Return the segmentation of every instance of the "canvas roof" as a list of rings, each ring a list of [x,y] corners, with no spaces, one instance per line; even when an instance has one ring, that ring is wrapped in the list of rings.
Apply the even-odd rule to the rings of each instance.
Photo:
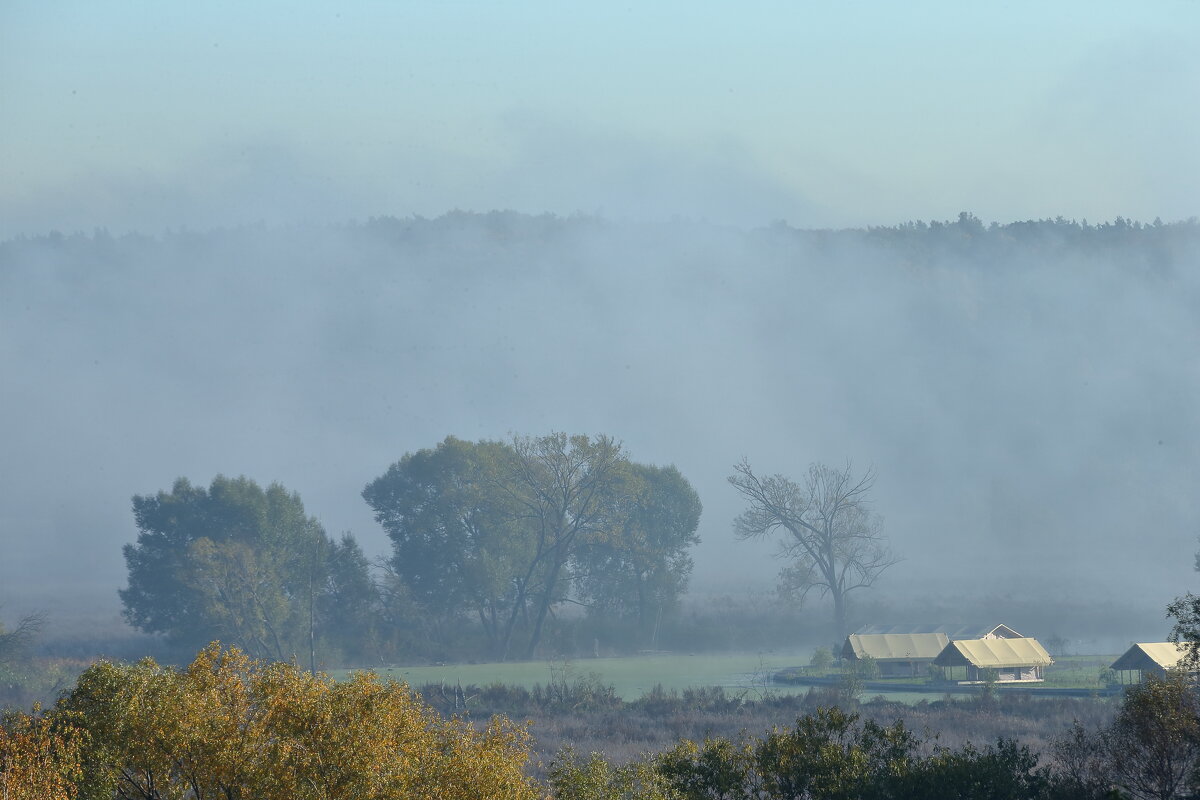
[[[1039,642],[1033,638],[1019,638],[1009,639],[1000,638],[996,639],[984,639],[951,641],[938,656],[934,663],[941,666],[953,666],[972,665],[978,668],[1002,668],[1052,664],[1053,660]]]
[[[981,639],[990,634],[1008,638],[1020,637],[1020,634],[1003,624],[948,624],[927,623],[919,624],[864,625],[854,632],[859,635],[906,634],[945,633],[950,640],[967,639]]]
[[[1114,670],[1144,670],[1156,667],[1164,670],[1172,668],[1186,653],[1186,648],[1171,642],[1156,642],[1154,643],[1138,643],[1133,645],[1118,659],[1110,667]]]
[[[939,654],[949,641],[945,633],[849,635],[843,649],[844,656],[848,657],[852,654],[857,658],[868,656],[878,661],[913,660],[923,659],[931,660]]]

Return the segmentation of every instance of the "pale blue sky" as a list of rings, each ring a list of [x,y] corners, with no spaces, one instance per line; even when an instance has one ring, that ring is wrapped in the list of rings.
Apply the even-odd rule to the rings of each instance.
[[[659,2],[648,7],[565,3],[232,3],[6,2],[0,13],[0,236],[109,227],[113,232],[253,223],[338,222],[375,215],[436,215],[454,208],[599,213],[618,218],[688,217],[755,226],[780,218],[800,227],[887,224],[908,219],[952,218],[962,209],[999,221],[1037,217],[1180,219],[1200,212],[1200,2],[1159,3],[742,3],[738,7]]]

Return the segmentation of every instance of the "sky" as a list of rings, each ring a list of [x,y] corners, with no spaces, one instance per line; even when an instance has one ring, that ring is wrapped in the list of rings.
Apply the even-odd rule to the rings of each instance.
[[[961,209],[1001,221],[1041,217],[1179,219],[1197,214],[1200,142],[1200,2],[1143,3],[773,3],[712,4],[408,3],[254,3],[8,2],[0,14],[0,236],[105,228],[115,233],[244,224],[345,221],[381,215],[437,215],[451,209],[600,214],[629,219],[703,219],[723,224],[758,225],[781,219],[799,227],[843,227],[955,216]]]

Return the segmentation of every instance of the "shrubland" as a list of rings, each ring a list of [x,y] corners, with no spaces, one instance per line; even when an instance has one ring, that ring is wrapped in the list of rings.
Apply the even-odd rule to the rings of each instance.
[[[221,798],[502,798],[716,800],[945,797],[1032,800],[1187,797],[1200,788],[1200,701],[1184,675],[1173,675],[1132,687],[1120,701],[983,697],[903,706],[878,700],[861,703],[829,693],[748,698],[713,688],[672,692],[657,689],[630,703],[596,680],[583,679],[526,690],[498,685],[445,693],[427,686],[423,697],[404,684],[361,671],[342,683],[287,663],[259,661],[213,642],[185,668],[164,667],[148,659],[132,664],[103,661],[90,666],[52,708],[8,713],[0,727],[0,794],[5,800]]]

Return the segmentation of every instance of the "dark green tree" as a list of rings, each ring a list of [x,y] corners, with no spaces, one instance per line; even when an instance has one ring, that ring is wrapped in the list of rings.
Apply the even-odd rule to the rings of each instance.
[[[498,488],[517,506],[521,527],[532,535],[534,549],[517,587],[520,605],[529,603],[533,616],[525,657],[532,658],[540,641],[546,618],[553,605],[567,596],[570,580],[568,566],[576,556],[578,547],[590,537],[606,534],[623,521],[619,513],[627,506],[620,494],[621,474],[628,461],[623,448],[610,437],[553,433],[542,437],[514,437],[511,457]]]
[[[619,507],[611,527],[587,538],[580,549],[576,561],[579,597],[596,613],[635,620],[640,637],[653,637],[663,613],[676,609],[694,565],[689,550],[699,542],[697,531],[702,508],[698,494],[674,466],[662,467],[628,463],[615,487]]]
[[[442,638],[447,627],[470,615],[478,619],[496,656],[502,657],[524,610],[523,588],[533,551],[531,533],[519,523],[519,509],[499,486],[513,450],[501,442],[468,442],[450,436],[436,447],[408,454],[365,488],[362,494],[391,541],[394,550],[389,566],[391,604],[413,608],[429,620],[431,637]]]
[[[335,647],[348,656],[369,654],[373,657],[379,657],[378,627],[380,596],[379,589],[371,578],[370,562],[351,533],[343,533],[340,541],[329,544],[323,570],[315,570],[315,577],[319,580],[323,572],[326,582],[314,599],[316,603],[316,617],[320,624],[319,630],[331,647]]]
[[[326,632],[336,639],[344,623],[328,600],[334,590],[331,581],[352,582],[345,573],[355,569],[365,570],[353,580],[370,582],[363,562],[344,567],[336,577],[330,572],[332,556],[348,545],[332,543],[317,520],[307,515],[299,496],[274,483],[265,490],[251,479],[217,476],[206,490],[179,478],[170,491],[132,498],[138,540],[123,548],[128,570],[128,587],[120,591],[125,619],[143,631],[163,634],[183,648],[197,648],[216,638],[238,644],[257,656],[279,660],[310,659],[316,642]]]
[[[683,590],[692,566],[686,549],[695,543],[700,504],[695,492],[674,467],[660,468],[631,464],[619,444],[608,437],[571,436],[556,433],[539,437],[515,437],[509,442],[466,442],[450,436],[433,449],[408,454],[362,492],[394,546],[385,582],[386,607],[402,608],[435,626],[429,636],[469,618],[478,619],[495,657],[504,659],[520,641],[528,658],[536,651],[553,607],[569,599],[650,622],[659,609],[669,609]],[[391,621],[394,631],[409,623],[396,613]]]
[[[568,596],[571,574],[567,568],[583,538],[607,529],[613,517],[618,470],[626,463],[622,450],[609,438],[553,434],[542,437],[514,437],[511,443],[491,442],[468,443],[450,436],[435,449],[409,454],[365,488],[363,495],[393,543],[392,571],[406,589],[404,596],[438,620],[449,623],[469,613],[478,618],[497,657],[506,659],[518,627],[526,633],[526,656],[530,658],[538,645],[550,607]]]

